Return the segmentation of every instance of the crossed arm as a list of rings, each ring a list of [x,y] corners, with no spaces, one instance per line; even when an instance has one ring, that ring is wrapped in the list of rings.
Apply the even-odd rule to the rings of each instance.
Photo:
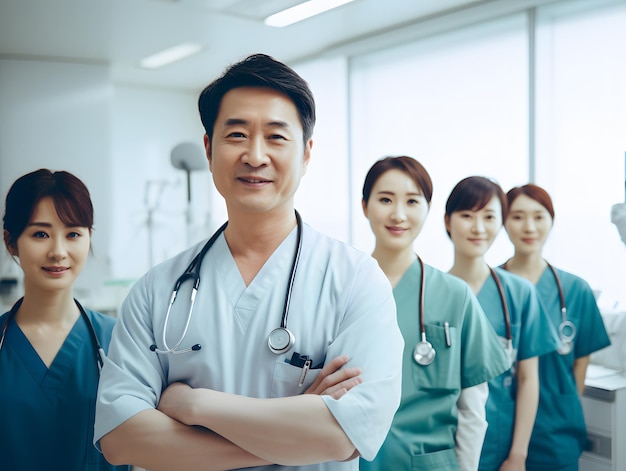
[[[192,468],[202,470],[227,469],[266,465],[276,463],[291,465],[312,463],[332,460],[339,461],[353,458],[357,455],[354,447],[319,396],[329,395],[337,400],[361,381],[360,368],[342,368],[349,358],[339,355],[325,366],[312,386],[301,396],[270,399],[249,398],[206,389],[193,389],[183,383],[174,383],[163,392],[158,408],[145,410],[132,417],[102,438],[100,442],[105,457],[113,464],[131,463],[154,471]]]

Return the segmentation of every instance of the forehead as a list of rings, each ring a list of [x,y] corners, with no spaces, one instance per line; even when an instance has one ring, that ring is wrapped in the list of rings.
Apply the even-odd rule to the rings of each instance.
[[[36,203],[33,209],[31,216],[31,221],[37,221],[54,219],[59,220],[54,203],[51,197],[44,197]]]
[[[536,200],[526,195],[522,194],[517,197],[511,204],[510,211],[516,211],[539,212],[547,212],[547,209],[540,203]]]
[[[421,194],[421,191],[412,177],[402,170],[396,169],[390,169],[380,175],[374,185],[374,191],[383,191],[397,193],[404,192],[417,194]]]
[[[284,122],[290,126],[302,129],[298,112],[296,107],[292,100],[286,95],[270,88],[254,87],[241,87],[232,89],[226,93],[222,99],[216,123],[221,126],[228,120],[241,120],[250,122],[260,120],[264,122]]]

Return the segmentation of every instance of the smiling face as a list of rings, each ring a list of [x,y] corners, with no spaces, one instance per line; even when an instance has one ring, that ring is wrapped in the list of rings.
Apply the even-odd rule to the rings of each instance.
[[[456,255],[460,255],[469,258],[483,257],[494,241],[502,225],[502,209],[500,201],[497,196],[493,196],[483,208],[476,210],[463,210],[455,211],[445,218],[446,228],[454,245]]]
[[[510,239],[514,246],[516,254],[525,255],[530,255],[541,253],[553,224],[553,220],[548,210],[536,200],[526,195],[520,194],[512,203],[505,223],[505,227]]]
[[[11,254],[18,257],[24,273],[25,290],[57,291],[67,289],[71,290],[75,279],[83,269],[89,253],[91,231],[86,227],[75,227],[67,226],[59,219],[53,202],[50,197],[45,197],[39,201],[34,210],[28,224],[17,240],[16,248]]]
[[[216,187],[225,200],[230,216],[237,213],[267,213],[285,210],[293,212],[293,197],[309,162],[312,140],[304,145],[302,127],[296,107],[287,96],[268,88],[243,88],[234,88],[224,95],[215,124],[212,141],[205,135],[205,146],[210,167]]]
[[[406,250],[412,250],[412,244],[422,229],[429,210],[429,206],[421,190],[408,174],[398,169],[391,169],[382,174],[374,184],[367,203],[363,202],[363,209],[376,238],[376,247],[395,252]]]

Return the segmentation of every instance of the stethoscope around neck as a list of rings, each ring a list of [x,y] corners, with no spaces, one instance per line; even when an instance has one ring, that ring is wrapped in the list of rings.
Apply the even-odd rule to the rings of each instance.
[[[416,363],[422,366],[430,365],[433,362],[436,355],[436,350],[427,339],[426,334],[424,314],[425,269],[425,267],[419,255],[417,258],[421,268],[420,283],[419,308],[420,340],[414,347],[413,356]],[[506,342],[505,349],[511,359],[513,356],[512,335],[509,310],[501,283],[498,276],[490,266],[489,268],[491,275],[496,283],[500,298],[504,314]],[[446,330],[446,336],[450,334]]]
[[[558,327],[558,333],[560,341],[560,345],[557,350],[560,355],[567,355],[573,350],[574,339],[576,335],[576,328],[575,324],[567,319],[567,310],[563,288],[559,277],[554,267],[550,263],[546,262],[554,277],[558,288],[561,312],[561,321]]]
[[[105,353],[99,342],[94,326],[82,305],[75,299],[73,299],[80,312],[80,314],[86,323],[94,350],[96,363],[98,368],[98,373],[103,368]],[[4,343],[7,331],[10,321],[16,314],[23,302],[24,298],[22,297],[13,305],[8,314],[2,328],[0,335],[0,352]]]
[[[164,322],[164,326],[161,340],[164,348],[160,349],[154,344],[150,345],[150,350],[159,354],[178,354],[201,350],[201,345],[197,344],[185,349],[179,349],[188,331],[200,282],[200,270],[202,262],[206,254],[226,228],[229,222],[225,222],[210,238],[183,273],[176,281],[171,295]],[[292,291],[302,246],[302,221],[299,213],[295,211],[297,226],[297,241],[292,263],[283,309],[280,327],[273,329],[268,336],[268,348],[277,355],[289,351],[295,343],[295,336],[287,327],[287,321]],[[189,279],[193,281],[193,285],[190,297],[190,306],[188,311],[184,329],[180,338],[171,348],[167,342],[166,337],[171,311],[181,285]]]

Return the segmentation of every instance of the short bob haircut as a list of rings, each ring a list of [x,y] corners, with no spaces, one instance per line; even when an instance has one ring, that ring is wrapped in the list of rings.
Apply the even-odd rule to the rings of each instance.
[[[201,120],[207,135],[212,143],[214,127],[224,95],[232,89],[244,87],[251,87],[268,88],[279,92],[287,96],[294,104],[299,115],[303,131],[305,145],[311,139],[316,119],[314,96],[306,81],[292,69],[286,65],[265,54],[254,54],[228,67],[222,75],[206,87],[199,96],[198,104]]]
[[[448,198],[445,208],[445,214],[448,219],[454,212],[467,210],[476,211],[480,210],[485,207],[494,196],[498,198],[501,204],[502,222],[506,217],[508,206],[506,196],[499,184],[485,177],[479,176],[471,176],[463,179],[455,186]]]
[[[73,227],[86,227],[92,230],[94,215],[93,206],[88,189],[81,180],[69,172],[63,171],[53,172],[47,169],[40,169],[22,176],[13,183],[6,197],[5,212],[3,219],[4,239],[7,248],[12,254],[17,248],[17,241],[29,223],[37,205],[43,198],[50,197],[54,204],[55,209],[59,218],[65,225]]]
[[[506,193],[509,209],[517,197],[524,195],[536,201],[540,204],[545,207],[553,220],[555,215],[552,199],[546,190],[534,184],[528,184],[518,187],[514,187]]]
[[[424,167],[418,161],[411,157],[405,156],[388,156],[376,162],[369,170],[365,178],[362,193],[362,199],[365,205],[368,205],[372,190],[376,182],[382,175],[391,170],[396,169],[406,173],[414,182],[421,191],[429,206],[431,201],[433,192],[433,185],[430,176]]]

